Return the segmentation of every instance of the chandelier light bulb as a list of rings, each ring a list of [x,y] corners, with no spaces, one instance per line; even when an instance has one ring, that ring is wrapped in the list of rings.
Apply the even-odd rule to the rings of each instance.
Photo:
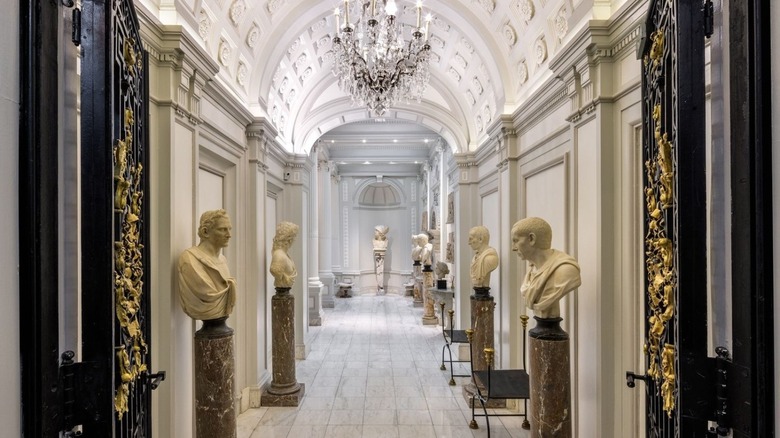
[[[395,16],[395,15],[397,11],[397,6],[394,0],[388,0],[385,7],[385,11],[388,16]]]

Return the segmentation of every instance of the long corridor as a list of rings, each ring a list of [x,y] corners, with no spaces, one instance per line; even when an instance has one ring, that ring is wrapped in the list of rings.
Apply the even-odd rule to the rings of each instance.
[[[487,437],[484,418],[478,418],[479,430],[473,430],[468,427],[472,412],[461,393],[469,378],[456,378],[457,386],[449,386],[449,371],[440,371],[441,349],[443,345],[441,326],[423,326],[421,322],[423,308],[414,308],[410,297],[387,295],[336,299],[335,309],[325,309],[323,327],[311,327],[311,352],[306,360],[297,361],[297,380],[306,385],[304,400],[298,408],[263,408],[249,409],[238,417],[238,438],[260,438],[377,437],[418,438]],[[529,437],[529,432],[521,429],[522,417],[491,417],[491,437]]]

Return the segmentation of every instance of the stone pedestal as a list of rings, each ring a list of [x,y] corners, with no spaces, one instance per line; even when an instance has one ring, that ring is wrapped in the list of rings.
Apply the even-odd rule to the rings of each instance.
[[[423,294],[424,286],[422,280],[421,265],[420,261],[414,261],[413,268],[414,287],[413,292],[413,307],[423,307]]]
[[[318,280],[309,283],[308,293],[309,297],[309,307],[308,311],[309,317],[309,326],[321,326],[323,321],[322,301],[322,297],[326,287]]]
[[[471,349],[474,355],[472,363],[475,370],[486,370],[487,366],[483,351],[486,348],[494,348],[494,312],[495,304],[493,296],[490,296],[490,287],[474,287],[474,294],[470,296],[471,306],[471,326],[473,330],[473,339]],[[467,402],[472,403],[472,396],[476,390],[473,382],[464,386],[463,394]],[[506,400],[492,399],[488,403],[488,407],[493,408],[502,408],[506,406]]]
[[[194,342],[195,374],[196,378],[195,387],[195,396],[196,438],[205,438],[218,437],[233,438],[237,436],[234,396],[234,368],[233,330],[225,324],[227,317],[204,321],[202,328],[195,333]]]
[[[377,295],[386,295],[385,284],[385,269],[384,265],[385,257],[386,250],[381,250],[375,249],[374,252],[375,270],[375,274],[377,283],[377,287],[376,291]]]
[[[570,377],[569,336],[560,326],[561,318],[545,318],[533,317],[537,322],[536,326],[529,331],[530,364],[529,368],[530,386],[531,416],[530,420],[532,437],[539,437],[572,438],[572,430],[570,392]]]
[[[296,382],[294,331],[294,297],[289,293],[290,288],[276,287],[276,293],[272,298],[272,363],[273,371],[272,382],[263,392],[261,398],[261,406],[298,406],[303,397],[305,389],[303,384]]]
[[[422,271],[424,287],[423,286],[424,300],[424,310],[422,320],[423,325],[438,325],[439,321],[438,317],[435,314],[434,306],[435,302],[433,295],[430,290],[433,286],[434,281],[433,278],[433,272],[430,265],[425,265]]]

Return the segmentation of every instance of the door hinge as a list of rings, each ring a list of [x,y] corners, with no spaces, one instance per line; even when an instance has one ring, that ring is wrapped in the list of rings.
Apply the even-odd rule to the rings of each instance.
[[[710,38],[714,31],[714,9],[712,0],[704,0],[702,9],[704,22],[704,29],[705,37]]]
[[[70,8],[74,8],[72,12],[72,28],[71,39],[72,43],[76,46],[80,46],[81,34],[81,11],[77,6],[76,8],[74,0],[61,0],[61,4],[65,7]]]
[[[731,428],[730,420],[731,412],[731,407],[729,404],[729,378],[732,377],[732,364],[729,351],[724,347],[716,347],[715,351],[717,356],[714,360],[715,376],[715,408],[713,421],[716,423],[716,427],[710,429],[710,436],[726,436],[730,434]]]
[[[81,10],[78,8],[74,8],[72,12],[72,33],[71,38],[72,42],[75,46],[79,46],[81,38]]]
[[[74,362],[75,353],[71,351],[62,352],[59,370],[59,382],[61,398],[61,422],[60,430],[64,432],[65,436],[77,436],[81,434],[73,430],[86,423],[97,420],[100,416],[98,408],[98,399],[104,391],[99,386],[103,379],[105,373],[98,362]]]

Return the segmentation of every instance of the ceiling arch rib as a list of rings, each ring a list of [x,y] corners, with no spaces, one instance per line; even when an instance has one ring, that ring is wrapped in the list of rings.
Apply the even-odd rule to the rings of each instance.
[[[327,78],[320,78],[317,85],[313,86],[305,96],[297,117],[288,125],[297,151],[307,151],[325,131],[355,120],[371,118],[365,107],[356,107],[351,104],[351,100],[335,87],[342,96],[329,98],[328,103],[319,104],[314,108],[319,96],[327,91],[333,91],[333,83]],[[445,98],[452,109],[445,108],[430,101],[420,103],[412,102],[391,108],[382,119],[392,119],[400,116],[426,127],[443,137],[455,150],[463,150],[469,147],[474,126],[464,109],[463,99],[451,93],[450,89],[439,78],[432,76],[429,86],[435,89],[438,94]]]

